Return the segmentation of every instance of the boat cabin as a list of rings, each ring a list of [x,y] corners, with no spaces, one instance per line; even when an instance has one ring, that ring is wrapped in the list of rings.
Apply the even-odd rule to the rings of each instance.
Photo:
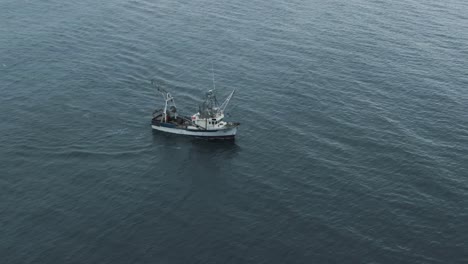
[[[194,126],[203,128],[207,130],[216,130],[222,128],[227,124],[223,121],[224,115],[225,114],[219,114],[214,117],[201,118],[200,113],[195,113],[197,114],[192,115],[191,119]]]

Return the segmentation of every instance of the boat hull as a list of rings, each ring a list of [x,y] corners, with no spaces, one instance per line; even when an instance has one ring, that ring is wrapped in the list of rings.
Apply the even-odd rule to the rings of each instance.
[[[228,128],[224,129],[216,130],[196,130],[176,128],[161,126],[152,125],[152,129],[173,134],[183,135],[201,138],[212,139],[234,139],[235,136],[237,131],[237,127]]]

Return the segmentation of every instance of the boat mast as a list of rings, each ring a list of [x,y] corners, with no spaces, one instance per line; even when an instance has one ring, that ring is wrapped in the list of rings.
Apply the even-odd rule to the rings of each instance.
[[[162,95],[164,100],[165,100],[165,105],[163,113],[163,118],[161,121],[163,122],[167,122],[167,108],[169,101],[170,103],[171,101],[175,108],[176,106],[176,105],[173,98],[169,92],[168,92],[163,88],[159,85],[156,84],[155,80],[151,80],[151,82],[157,89]]]
[[[213,92],[216,88],[215,87],[215,79],[214,75],[213,62],[212,65],[212,76],[213,88]]]

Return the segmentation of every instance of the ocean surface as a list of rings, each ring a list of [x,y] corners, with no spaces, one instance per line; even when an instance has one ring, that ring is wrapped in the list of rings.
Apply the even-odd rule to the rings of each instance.
[[[391,1],[369,0],[214,1],[202,0],[104,0],[100,1],[24,0],[0,0],[0,263],[110,263],[390,263],[468,263],[468,1],[402,0]],[[205,91],[212,88],[212,65],[220,101],[234,88],[238,89],[227,110],[230,121],[242,122],[235,142],[211,142],[153,132],[150,125],[152,111],[163,106],[162,98],[149,83],[154,78],[173,93],[180,112],[193,115]]]

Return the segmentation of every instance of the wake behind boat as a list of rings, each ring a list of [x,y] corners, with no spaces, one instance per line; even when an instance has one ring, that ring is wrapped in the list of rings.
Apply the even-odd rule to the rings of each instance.
[[[179,115],[173,98],[171,94],[161,87],[156,85],[153,79],[152,84],[158,87],[157,88],[164,98],[165,104],[163,109],[158,109],[153,112],[152,124],[152,128],[159,131],[170,133],[209,139],[234,139],[239,125],[240,123],[224,121],[224,111],[235,92],[234,89],[223,103],[219,106],[214,90],[209,90],[205,95],[205,99],[203,103],[199,105],[199,111],[190,117]]]

